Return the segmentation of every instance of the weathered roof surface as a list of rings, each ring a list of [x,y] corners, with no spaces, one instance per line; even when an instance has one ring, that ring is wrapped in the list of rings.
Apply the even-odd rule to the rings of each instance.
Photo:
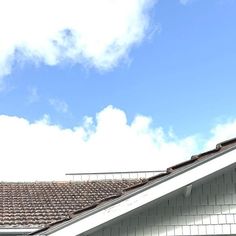
[[[10,183],[0,182],[0,228],[11,228],[15,227],[20,228],[39,228],[56,221],[60,220],[73,212],[86,208],[103,199],[110,198],[119,194],[121,190],[132,186],[142,182],[140,180],[102,180],[104,181],[74,182],[45,182],[23,183]]]

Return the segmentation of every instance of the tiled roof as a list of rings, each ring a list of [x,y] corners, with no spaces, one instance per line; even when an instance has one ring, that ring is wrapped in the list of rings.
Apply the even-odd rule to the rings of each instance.
[[[68,216],[72,213],[90,206],[104,199],[119,195],[122,190],[142,182],[141,180],[106,180],[101,181],[67,182],[45,182],[23,183],[10,183],[0,182],[0,228],[39,228]]]
[[[223,154],[231,150],[236,148],[236,138],[218,144],[215,149],[193,156],[190,160],[168,168],[166,172],[146,179],[132,180],[112,180],[77,182],[47,182],[25,183],[0,183],[0,228],[18,227],[27,228],[39,228],[43,227],[42,231],[52,227],[53,225],[68,221],[84,212],[97,207],[99,205],[104,202],[108,202],[112,199],[119,199],[122,195],[126,195],[136,190],[140,189],[147,184],[161,180],[167,176],[171,175],[178,171],[181,171],[194,165],[201,161],[207,160]]]

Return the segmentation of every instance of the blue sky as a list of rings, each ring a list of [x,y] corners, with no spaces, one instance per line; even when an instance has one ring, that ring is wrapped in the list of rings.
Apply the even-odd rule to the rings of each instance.
[[[43,124],[48,128],[56,127],[62,131],[66,130],[72,132],[80,128],[87,132],[95,134],[99,129],[99,114],[113,112],[123,114],[127,120],[122,124],[132,128],[136,117],[147,119],[140,125],[146,129],[145,134],[152,138],[151,144],[158,147],[168,144],[175,145],[181,148],[187,144],[182,142],[191,139],[191,144],[188,150],[180,153],[185,155],[200,150],[204,147],[203,142],[208,143],[217,140],[234,137],[236,114],[233,103],[236,99],[236,42],[236,0],[198,0],[180,1],[176,0],[142,1],[135,0],[127,7],[123,1],[117,8],[117,14],[107,14],[107,10],[112,12],[105,0],[98,8],[101,14],[97,16],[91,14],[92,2],[85,7],[91,17],[98,17],[97,21],[93,19],[80,27],[87,29],[74,34],[78,28],[68,28],[62,17],[60,28],[56,23],[49,26],[45,23],[34,28],[35,32],[30,35],[27,27],[22,27],[23,21],[18,23],[13,21],[8,24],[0,24],[0,44],[1,46],[1,34],[9,51],[0,46],[0,66],[1,70],[0,113],[6,120],[15,117],[16,123],[21,119],[29,125]],[[60,50],[55,52],[54,46],[43,45],[40,36],[47,38],[60,46]],[[55,33],[63,32],[63,36],[53,36],[49,34],[55,25]],[[19,37],[14,37],[13,33],[22,28]],[[100,26],[108,21],[112,22],[107,27]],[[155,133],[159,130],[163,133],[161,138]],[[45,17],[50,17],[50,7]],[[18,132],[18,125],[11,135]],[[127,15],[121,13],[127,8]],[[104,21],[98,20],[104,14]],[[72,43],[77,40],[79,42],[76,46]],[[31,139],[38,132],[32,133]],[[9,157],[14,160],[14,153]],[[3,30],[7,25],[9,31]],[[115,31],[121,29],[120,35]],[[41,146],[40,139],[36,145]],[[79,11],[75,16],[83,14]],[[111,128],[117,124],[111,123]],[[105,140],[101,145],[107,145]],[[167,158],[164,150],[163,157]],[[88,169],[85,164],[84,171]],[[109,123],[109,118],[104,119]],[[116,116],[110,118],[116,120]],[[108,37],[99,36],[103,34]],[[97,50],[101,46],[101,51]],[[108,156],[113,154],[109,152]]]

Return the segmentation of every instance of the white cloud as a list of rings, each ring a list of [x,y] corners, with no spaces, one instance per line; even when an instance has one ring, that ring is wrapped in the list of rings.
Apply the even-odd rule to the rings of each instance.
[[[58,99],[54,98],[50,98],[52,99],[49,99],[49,103],[57,112],[66,113],[68,112],[68,105],[65,101]]]
[[[209,149],[214,148],[215,144],[225,140],[231,139],[236,137],[236,119],[232,119],[234,120],[229,120],[223,123],[223,122],[216,125],[211,131],[211,135],[210,139],[206,142],[205,148],[206,150]]]
[[[31,123],[22,118],[0,115],[0,141],[1,145],[0,154],[1,158],[0,173],[0,177],[1,181],[61,180],[66,179],[65,173],[72,172],[115,171],[120,171],[164,169],[169,166],[183,161],[200,152],[201,140],[199,142],[199,136],[194,135],[180,139],[175,136],[172,130],[166,133],[161,127],[152,127],[152,122],[151,118],[139,115],[129,124],[127,122],[126,114],[121,110],[108,106],[97,114],[95,118],[89,117],[85,117],[83,125],[70,129],[66,129],[50,124],[49,117],[45,116],[42,120]],[[227,139],[235,136],[236,130],[236,119],[235,121],[217,125],[212,131],[212,135],[205,143],[207,148],[214,148],[216,144]]]
[[[130,47],[142,40],[148,27],[148,10],[153,5],[153,0],[102,0],[98,1],[88,0],[62,0],[58,1],[54,0],[46,1],[48,0],[23,0],[19,1],[13,0],[0,1],[0,77],[10,73],[12,68],[13,63],[21,63],[25,61],[31,61],[36,64],[43,63],[50,65],[55,65],[65,60],[69,60],[73,63],[80,63],[97,68],[101,70],[110,68],[116,65],[121,58],[125,57]]]
[[[190,155],[195,148],[195,137],[189,137],[179,140],[172,138],[159,127],[155,128],[151,128],[151,119],[143,116],[137,116],[130,125],[127,122],[126,114],[121,110],[109,106],[97,114],[96,118],[86,117],[83,125],[70,129],[65,129],[50,124],[47,116],[40,121],[29,123],[26,119],[15,117],[0,115],[0,141],[1,145],[0,154],[2,161],[0,167],[0,177],[1,181],[7,180],[9,181],[65,179],[65,172],[94,171],[152,170],[154,169],[159,170],[190,157]]]

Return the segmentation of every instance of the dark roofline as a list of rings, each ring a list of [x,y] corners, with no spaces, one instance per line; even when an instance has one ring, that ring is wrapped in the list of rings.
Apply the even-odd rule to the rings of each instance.
[[[158,184],[176,176],[182,173],[208,161],[218,157],[231,151],[236,149],[236,137],[219,143],[216,146],[216,148],[196,155],[192,156],[190,160],[182,162],[176,165],[167,168],[166,172],[145,179],[140,183],[131,187],[124,189],[119,193],[110,197],[106,198],[94,203],[90,206],[71,213],[69,217],[65,217],[64,219],[54,222],[41,229],[29,234],[30,235],[36,235],[40,233],[51,229],[55,226],[61,226],[60,228],[74,223],[74,222],[87,217],[101,210],[118,203]]]

